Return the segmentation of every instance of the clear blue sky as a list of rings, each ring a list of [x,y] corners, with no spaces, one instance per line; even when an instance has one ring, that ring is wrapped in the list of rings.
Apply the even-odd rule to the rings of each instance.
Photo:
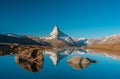
[[[49,34],[53,28],[54,25],[58,25],[59,27],[62,31],[70,36],[79,37],[91,38],[92,37],[100,37],[113,34],[120,33],[120,0],[0,0],[0,33],[7,33],[26,34],[34,35],[38,36],[49,35]]]

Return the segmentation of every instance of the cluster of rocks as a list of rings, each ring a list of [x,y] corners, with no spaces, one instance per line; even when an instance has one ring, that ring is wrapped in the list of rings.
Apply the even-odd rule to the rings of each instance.
[[[0,44],[0,54],[1,56],[6,55],[16,54],[15,55],[15,59],[16,63],[24,69],[28,71],[35,72],[37,72],[41,70],[43,66],[44,61],[43,50],[47,48],[45,47],[36,46],[24,45],[14,45],[10,44],[6,45],[4,44]],[[87,58],[85,58],[78,56],[75,56],[71,57],[71,58],[67,60],[67,63],[73,68],[79,70],[87,67],[92,63],[96,63],[97,61]],[[50,58],[54,60],[52,61],[55,61],[56,64],[58,59],[58,62],[60,58],[61,59],[68,55],[69,55],[69,53],[64,55],[65,54],[60,53],[60,51],[55,53],[54,52],[48,52],[47,50],[48,54],[50,54]],[[51,57],[53,54],[54,58]],[[55,57],[54,55],[55,54]]]
[[[16,45],[12,44],[0,44],[0,56],[7,55],[11,55],[17,53],[22,53],[20,52],[25,51],[30,50],[30,51],[35,49],[40,50],[50,49],[50,47],[49,46],[45,46],[31,45],[20,45],[14,44]]]

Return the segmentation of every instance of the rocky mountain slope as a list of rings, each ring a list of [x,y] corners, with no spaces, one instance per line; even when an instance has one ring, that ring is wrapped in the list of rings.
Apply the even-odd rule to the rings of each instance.
[[[39,36],[23,35],[19,35],[10,33],[4,34],[0,34],[0,43],[15,43],[20,44],[35,45],[48,45],[54,47],[63,47],[76,46],[80,46],[78,47],[82,46],[85,46],[97,44],[107,44],[120,43],[120,34],[117,34],[113,35],[100,38],[93,38],[89,39],[83,38],[77,38],[71,37],[68,35],[62,32],[58,27],[58,26],[55,25],[52,31],[49,36],[39,37]]]
[[[109,44],[120,43],[120,34],[117,34],[113,35],[100,38],[93,38],[88,40],[88,45],[99,44]]]
[[[41,40],[44,40],[48,42],[52,45],[57,47],[58,45],[58,47],[69,46],[83,46],[87,45],[87,39],[83,38],[74,38],[69,36],[61,31],[60,30],[58,27],[58,26],[55,25],[52,31],[48,37],[40,37]]]
[[[8,35],[0,34],[0,43],[5,44],[3,43],[8,44],[6,43],[11,44],[17,44],[30,45],[44,45],[42,46],[49,45],[44,42],[43,41],[39,42],[36,41],[27,37],[23,37],[19,35],[15,36],[11,35]]]
[[[9,33],[5,34],[1,34],[0,37],[0,43],[12,43],[21,44],[36,45],[48,45],[54,47],[63,47],[78,46],[83,46],[87,45],[87,39],[83,38],[74,38],[69,36],[61,31],[58,27],[58,26],[55,25],[52,31],[49,36],[43,37],[34,36],[28,35],[20,35]]]

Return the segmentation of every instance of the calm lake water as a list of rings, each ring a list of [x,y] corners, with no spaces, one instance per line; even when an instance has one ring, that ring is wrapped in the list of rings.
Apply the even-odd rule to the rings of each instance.
[[[120,79],[120,61],[118,57],[117,58],[114,56],[110,56],[106,54],[91,53],[91,52],[83,50],[77,49],[60,49],[56,50],[47,50],[43,51],[44,55],[44,62],[42,68],[37,72],[32,72],[27,70],[27,67],[26,69],[22,67],[24,65],[17,64],[15,58],[16,55],[6,56],[0,56],[0,79]],[[85,67],[80,67],[72,66],[65,62],[69,59],[74,56],[80,56],[84,58],[86,57],[90,59],[95,60],[98,62],[96,63],[92,63]]]

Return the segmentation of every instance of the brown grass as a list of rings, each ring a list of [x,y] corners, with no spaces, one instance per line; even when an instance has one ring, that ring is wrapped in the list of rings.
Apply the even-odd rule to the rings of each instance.
[[[6,54],[4,55],[8,54],[21,52],[27,50],[35,50],[33,49],[40,50],[51,49],[51,47],[47,46],[31,45],[20,45],[6,44],[0,44],[0,55],[2,55]]]
[[[103,52],[111,54],[120,55],[120,43],[115,43],[113,44],[100,44],[92,45],[84,47],[82,48],[85,49],[90,49],[95,51],[96,52]]]
[[[97,44],[84,47],[82,48],[87,49],[97,49],[110,51],[120,51],[120,43],[115,43],[113,44]]]

